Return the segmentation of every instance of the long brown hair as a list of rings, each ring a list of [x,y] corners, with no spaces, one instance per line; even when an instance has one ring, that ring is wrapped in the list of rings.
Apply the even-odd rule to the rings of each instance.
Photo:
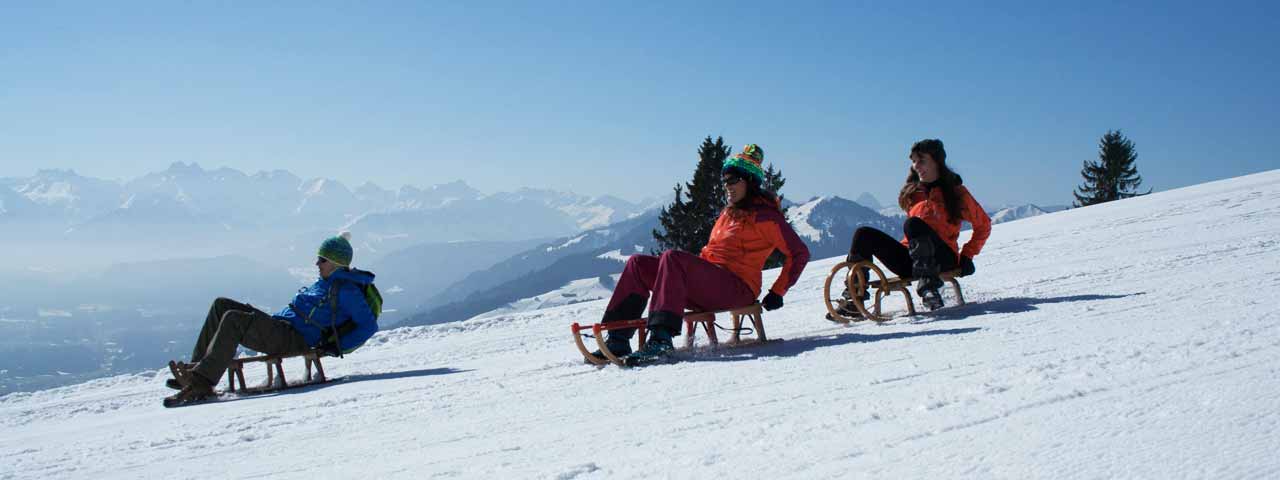
[[[781,208],[776,196],[769,192],[763,189],[761,185],[755,182],[749,177],[741,177],[743,182],[747,182],[747,191],[743,198],[726,206],[726,210],[735,217],[747,214],[753,210],[756,203],[756,199],[763,199],[776,208]]]
[[[962,216],[962,207],[960,197],[956,187],[962,185],[962,178],[945,164],[946,154],[942,140],[935,139],[926,139],[915,143],[911,149],[911,155],[928,154],[936,163],[938,170],[938,179],[930,185],[934,188],[941,188],[944,206],[948,216],[948,221],[952,223],[960,223]],[[906,184],[920,183],[919,174],[910,166]]]

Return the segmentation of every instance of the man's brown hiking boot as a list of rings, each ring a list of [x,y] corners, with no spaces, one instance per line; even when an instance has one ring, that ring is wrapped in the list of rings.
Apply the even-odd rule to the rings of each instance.
[[[211,382],[197,373],[181,369],[177,363],[170,361],[170,369],[181,389],[178,393],[164,399],[163,405],[168,408],[202,402],[216,395]]]

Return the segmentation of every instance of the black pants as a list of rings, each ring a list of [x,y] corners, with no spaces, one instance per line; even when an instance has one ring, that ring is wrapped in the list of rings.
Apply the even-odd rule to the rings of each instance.
[[[235,355],[239,345],[243,345],[255,351],[266,354],[280,354],[304,352],[309,348],[304,337],[286,321],[280,320],[251,306],[225,298],[218,298],[212,304],[191,356],[191,362],[195,364],[194,371],[212,383],[217,383]]]
[[[904,224],[904,232],[910,242],[931,242],[933,247],[931,258],[913,258],[910,250],[896,239],[881,231],[870,227],[860,227],[853,235],[850,253],[865,259],[876,258],[898,277],[913,277],[913,264],[920,262],[936,262],[938,270],[944,272],[957,268],[957,255],[938,235],[928,224],[918,217],[909,217]]]

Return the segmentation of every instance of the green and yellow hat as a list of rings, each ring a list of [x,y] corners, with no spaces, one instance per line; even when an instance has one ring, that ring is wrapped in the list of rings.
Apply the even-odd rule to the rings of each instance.
[[[757,185],[763,184],[765,175],[761,167],[764,157],[763,151],[757,144],[749,144],[743,147],[742,152],[726,160],[722,169],[722,174],[733,173],[744,179],[749,179],[754,180]]]

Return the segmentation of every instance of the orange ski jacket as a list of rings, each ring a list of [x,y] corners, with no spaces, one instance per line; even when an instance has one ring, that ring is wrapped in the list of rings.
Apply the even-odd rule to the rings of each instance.
[[[906,200],[908,216],[921,218],[946,242],[953,252],[958,252],[958,255],[972,258],[979,254],[990,234],[992,222],[986,212],[962,184],[955,187],[961,203],[961,218],[973,225],[973,235],[961,250],[958,246],[958,239],[961,228],[961,221],[949,222],[941,188],[930,188],[922,185],[918,190],[908,196]],[[901,241],[904,246],[910,244],[905,236]]]
[[[762,285],[762,270],[768,258],[774,250],[779,250],[786,257],[781,273],[770,290],[783,297],[796,282],[803,271],[810,257],[809,250],[790,226],[777,203],[761,198],[746,212],[734,213],[731,208],[726,208],[716,221],[707,244],[700,253],[700,257],[732,272],[745,282],[752,290],[755,296],[759,296]]]

